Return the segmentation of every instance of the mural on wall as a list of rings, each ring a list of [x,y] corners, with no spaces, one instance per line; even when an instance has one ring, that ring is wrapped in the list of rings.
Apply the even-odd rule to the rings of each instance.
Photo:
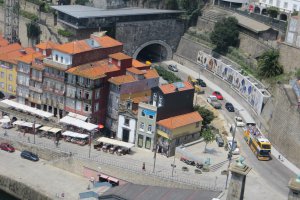
[[[232,85],[239,94],[244,97],[247,101],[253,108],[257,114],[260,114],[263,108],[263,106],[266,101],[271,95],[263,89],[259,89],[256,85],[258,83],[251,82],[248,77],[243,75],[237,70],[233,68],[229,65],[227,65],[220,60],[213,57],[211,55],[201,51],[198,51],[197,62],[202,67],[208,70],[216,75],[220,77],[225,81]]]

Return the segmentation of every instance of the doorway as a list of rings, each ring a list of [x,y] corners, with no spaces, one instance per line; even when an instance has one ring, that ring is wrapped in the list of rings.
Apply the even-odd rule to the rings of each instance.
[[[123,132],[122,141],[127,142],[129,142],[129,135],[130,131],[127,129],[123,129]]]

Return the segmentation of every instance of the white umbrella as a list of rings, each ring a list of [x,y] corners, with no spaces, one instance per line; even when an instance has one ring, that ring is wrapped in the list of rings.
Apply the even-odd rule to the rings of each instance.
[[[0,123],[9,123],[10,121],[10,119],[8,118],[2,118],[1,120],[0,118]]]

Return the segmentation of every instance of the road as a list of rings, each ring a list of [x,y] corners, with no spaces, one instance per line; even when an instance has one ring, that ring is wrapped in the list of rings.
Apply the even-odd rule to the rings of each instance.
[[[273,190],[278,192],[284,197],[286,197],[288,193],[287,185],[291,177],[295,177],[295,175],[292,171],[287,168],[279,161],[275,158],[269,161],[260,161],[256,158],[251,150],[244,140],[242,135],[243,131],[241,128],[238,128],[236,134],[236,138],[239,143],[241,151],[241,155],[246,158],[246,164],[253,168],[254,172],[260,177],[261,181],[269,185]],[[225,108],[226,99],[230,99],[230,101],[234,106],[239,104],[239,106],[238,110],[243,109],[243,112],[247,112],[246,109],[241,106],[235,99],[227,97],[230,96],[223,90],[205,77],[204,77],[202,73],[200,78],[206,82],[208,87],[205,89],[205,93],[202,98],[205,98],[213,92],[213,90],[217,90],[222,93],[225,100],[221,101],[222,105],[222,109],[220,111],[228,122],[230,124],[234,124],[233,117],[234,119],[234,113],[228,112]],[[176,63],[179,70],[176,74],[183,80],[187,80],[187,76],[190,75],[195,78],[199,78],[199,72],[195,71],[192,69],[181,65]],[[171,61],[165,63],[175,63]]]

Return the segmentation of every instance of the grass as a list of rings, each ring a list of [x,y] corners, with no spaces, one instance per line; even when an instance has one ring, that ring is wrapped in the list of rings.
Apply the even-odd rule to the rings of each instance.
[[[159,75],[169,83],[170,83],[178,82],[183,81],[179,78],[173,73],[167,70],[160,66],[155,66],[154,68],[156,69]]]
[[[32,13],[28,12],[24,10],[21,10],[20,13],[20,15],[33,21],[37,21],[38,20],[38,16]]]
[[[212,48],[216,47],[215,46],[215,45],[211,43],[209,36],[209,33],[207,32],[200,32],[194,29],[192,29],[190,28],[186,33],[186,35],[188,35],[190,39],[191,39],[197,42],[202,43]]]
[[[69,37],[73,36],[73,33],[67,30],[59,29],[58,32],[58,34],[64,36],[65,37]]]

